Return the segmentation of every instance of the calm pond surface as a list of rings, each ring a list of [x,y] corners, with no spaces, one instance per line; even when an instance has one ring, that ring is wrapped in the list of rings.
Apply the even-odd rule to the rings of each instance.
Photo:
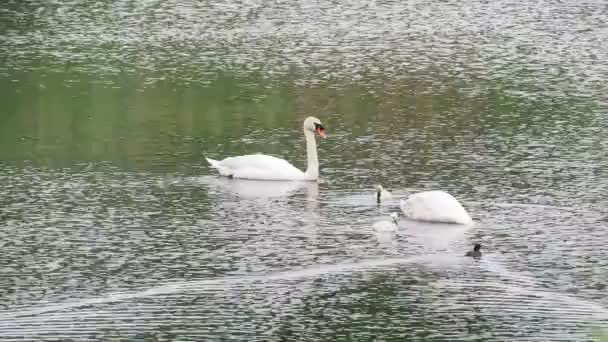
[[[0,340],[54,341],[589,341],[608,328],[608,155],[608,7],[604,1],[417,1],[307,1],[5,1],[0,8]],[[260,152],[282,157],[303,169],[306,163],[302,120],[311,114],[322,120],[329,138],[318,142],[322,177],[317,184],[223,180],[203,159]],[[424,225],[402,219],[397,237],[387,241],[374,235],[371,226],[399,209],[397,200],[379,206],[374,202],[373,185],[382,184],[401,198],[419,190],[442,189],[458,198],[474,219],[474,227]],[[484,258],[475,261],[462,256],[475,242],[483,243]]]

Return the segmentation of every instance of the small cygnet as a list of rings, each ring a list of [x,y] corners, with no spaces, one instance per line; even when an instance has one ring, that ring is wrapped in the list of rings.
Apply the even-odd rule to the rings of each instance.
[[[482,254],[480,250],[481,248],[481,244],[477,243],[474,246],[474,247],[473,251],[469,251],[464,255],[468,257],[480,258],[482,255]]]
[[[392,222],[386,221],[380,221],[373,224],[373,229],[378,232],[393,232],[398,230],[398,213],[391,213],[390,215]]]
[[[382,200],[384,200],[392,198],[392,194],[388,191],[383,188],[382,185],[378,185],[375,187],[376,191],[376,199],[379,204]]]

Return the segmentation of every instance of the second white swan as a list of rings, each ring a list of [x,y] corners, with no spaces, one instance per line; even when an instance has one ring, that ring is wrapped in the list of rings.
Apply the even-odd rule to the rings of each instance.
[[[229,177],[246,179],[263,180],[285,180],[308,181],[314,181],[318,180],[319,172],[319,166],[315,136],[315,131],[320,137],[326,138],[325,130],[320,120],[314,117],[309,117],[304,120],[303,129],[306,140],[307,158],[307,169],[304,173],[285,160],[268,155],[258,154],[230,157],[224,159],[220,161],[206,158],[211,167],[217,169],[220,175]]]
[[[452,223],[466,225],[472,224],[473,222],[470,216],[458,200],[451,195],[443,191],[437,190],[416,193],[408,196],[406,200],[400,200],[400,207],[405,216],[410,219],[420,221],[443,223]],[[385,198],[390,198],[391,194],[380,186],[376,186],[377,201],[379,202]]]

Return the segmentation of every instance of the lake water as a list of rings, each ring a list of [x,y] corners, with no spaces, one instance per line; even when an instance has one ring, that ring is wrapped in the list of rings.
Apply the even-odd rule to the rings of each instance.
[[[0,6],[0,340],[83,341],[87,340],[144,341],[590,341],[608,327],[608,196],[608,7],[604,1],[390,1],[177,1],[8,1]],[[303,169],[306,163],[301,121],[310,114],[322,119],[329,138],[318,142],[322,177],[318,183],[263,183],[219,178],[203,159],[260,152],[282,157]],[[382,184],[400,197],[422,190],[443,189],[458,198],[476,221],[472,228],[426,225],[402,219],[397,237],[387,241],[373,234],[372,225],[398,210],[397,201],[376,205],[373,185]],[[477,241],[483,244],[484,258],[475,261],[461,256]]]

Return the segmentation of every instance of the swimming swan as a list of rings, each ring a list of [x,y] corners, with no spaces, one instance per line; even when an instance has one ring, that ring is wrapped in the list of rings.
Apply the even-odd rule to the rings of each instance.
[[[435,190],[417,193],[410,196],[405,200],[400,200],[400,206],[405,216],[414,220],[434,222],[462,224],[467,225],[473,222],[470,216],[459,202],[451,195],[443,191]]]
[[[320,120],[314,117],[309,117],[304,120],[303,126],[304,134],[306,139],[307,159],[307,169],[304,173],[285,160],[268,155],[258,154],[230,157],[224,159],[220,161],[206,158],[211,167],[217,169],[220,175],[229,177],[246,179],[263,180],[293,180],[314,181],[318,180],[319,172],[319,166],[315,136],[315,132],[324,138],[326,137],[325,130]]]
[[[443,191],[435,190],[431,191],[426,191],[409,195],[407,199],[400,201],[400,207],[405,216],[413,220],[430,222],[451,223],[467,225],[473,222],[470,216],[459,202],[451,195]],[[377,195],[377,200],[380,202],[385,195],[385,191],[381,186],[376,187]]]

